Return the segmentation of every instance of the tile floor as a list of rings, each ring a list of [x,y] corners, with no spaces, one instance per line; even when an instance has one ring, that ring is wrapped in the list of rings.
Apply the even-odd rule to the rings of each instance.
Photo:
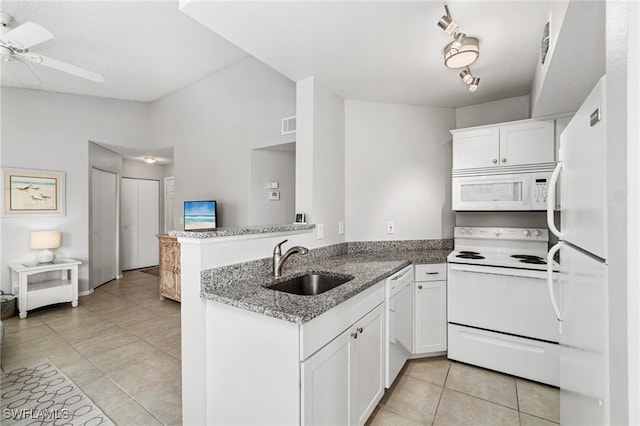
[[[30,312],[26,319],[21,320],[16,316],[3,322],[6,333],[0,352],[0,364],[4,372],[48,358],[69,377],[118,425],[173,425],[181,422],[180,304],[170,300],[159,300],[157,277],[137,271],[126,272],[124,278],[100,286],[93,294],[79,298],[79,306],[74,309],[67,303]],[[409,361],[391,389],[387,392],[369,420],[368,425],[552,425],[559,422],[559,398],[558,389],[437,357]]]
[[[6,334],[0,353],[0,364],[3,371],[35,364],[47,357],[85,392],[117,425],[181,425],[181,389],[180,304],[171,300],[159,300],[157,277],[137,271],[126,272],[123,279],[112,281],[99,287],[90,295],[79,298],[79,307],[73,308],[67,303],[32,311],[21,321],[17,315],[3,322]]]
[[[533,426],[554,425],[559,423],[559,392],[556,388],[465,364],[450,361],[444,357],[409,360],[391,388],[387,391],[367,423],[371,426],[394,425],[392,426],[431,425],[512,425]]]

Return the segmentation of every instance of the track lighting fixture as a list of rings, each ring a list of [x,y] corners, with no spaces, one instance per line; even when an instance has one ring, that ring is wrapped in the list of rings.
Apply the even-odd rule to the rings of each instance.
[[[459,27],[452,19],[447,5],[445,2],[444,6],[446,13],[439,21],[437,25],[449,35],[453,35],[454,31]]]
[[[465,66],[465,68],[459,75],[463,82],[468,86],[468,90],[471,92],[476,92],[478,88],[480,80],[480,78],[476,77],[473,76],[469,68]]]
[[[462,68],[467,68],[460,73],[460,76],[469,87],[469,91],[474,92],[477,90],[480,79],[471,75],[468,66],[477,60],[479,56],[479,40],[474,37],[469,37],[463,32],[457,31],[458,25],[453,21],[447,4],[445,2],[444,6],[446,14],[438,21],[437,25],[445,32],[453,37],[453,41],[448,44],[444,50],[444,64],[449,68],[457,69]]]

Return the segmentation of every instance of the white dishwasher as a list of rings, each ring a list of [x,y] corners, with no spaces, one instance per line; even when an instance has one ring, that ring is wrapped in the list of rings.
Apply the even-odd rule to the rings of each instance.
[[[413,332],[413,285],[414,281],[413,266],[410,265],[386,279],[385,298],[385,335],[386,339],[385,352],[385,388],[390,387],[412,352]]]

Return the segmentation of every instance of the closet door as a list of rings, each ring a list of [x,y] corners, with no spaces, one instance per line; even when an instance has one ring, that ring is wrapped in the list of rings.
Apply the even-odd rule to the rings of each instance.
[[[91,228],[92,226],[90,261],[90,279],[92,289],[115,278],[118,273],[117,260],[117,174],[93,168],[91,184]]]
[[[122,196],[121,213],[122,269],[127,270],[158,265],[158,246],[156,235],[159,231],[159,181],[125,178],[122,181],[121,192]]]

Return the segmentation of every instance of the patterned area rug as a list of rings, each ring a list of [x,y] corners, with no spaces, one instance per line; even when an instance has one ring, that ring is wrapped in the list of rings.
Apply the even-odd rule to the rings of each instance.
[[[105,425],[113,425],[110,419],[62,372],[51,363],[47,363],[26,368],[19,368],[7,373],[2,373],[2,379],[0,384],[2,413],[0,419],[2,425],[84,425],[90,426]]]

